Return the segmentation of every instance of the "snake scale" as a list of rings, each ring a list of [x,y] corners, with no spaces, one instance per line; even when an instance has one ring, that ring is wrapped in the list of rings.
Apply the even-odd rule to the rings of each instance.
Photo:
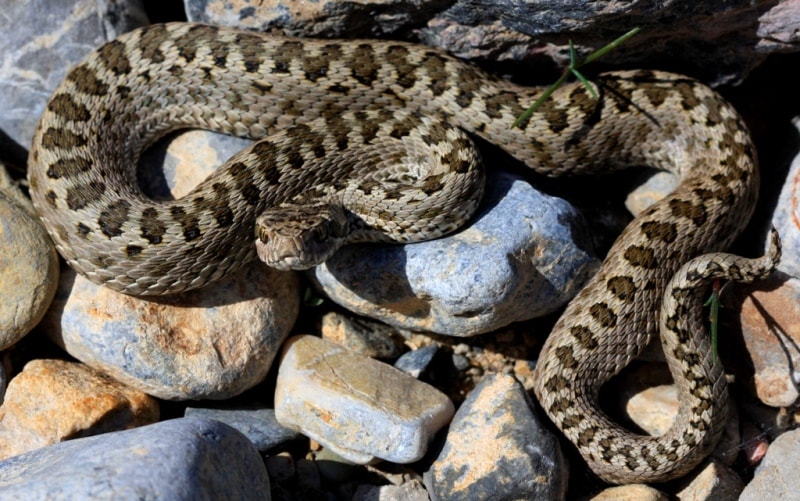
[[[636,217],[616,241],[596,276],[569,305],[544,346],[536,371],[535,391],[546,413],[576,446],[598,476],[615,483],[665,481],[689,470],[707,455],[724,427],[725,385],[719,365],[713,364],[697,304],[705,283],[716,278],[750,281],[770,274],[780,255],[777,237],[764,258],[750,259],[715,253],[727,247],[748,221],[757,198],[758,178],[755,152],[748,131],[736,111],[715,92],[688,77],[655,71],[626,71],[601,74],[592,82],[601,96],[596,101],[580,83],[562,87],[518,129],[509,126],[543,90],[517,86],[427,47],[398,42],[295,40],[202,25],[179,23],[140,28],[105,45],[71,70],[49,101],[32,144],[28,175],[33,201],[60,253],[73,268],[95,282],[133,295],[168,294],[202,286],[236,270],[255,257],[254,240],[266,255],[271,233],[281,246],[301,248],[307,232],[311,243],[374,239],[404,242],[433,238],[456,229],[475,209],[483,189],[480,158],[470,138],[479,137],[501,148],[534,171],[549,176],[578,175],[644,164],[674,173],[682,180],[674,192]],[[662,437],[641,437],[620,427],[604,415],[597,403],[598,388],[636,357],[660,328],[668,360],[680,392],[680,413],[673,427]],[[197,127],[258,140],[181,199],[155,202],[143,194],[136,181],[136,163],[142,151],[169,131]],[[277,259],[291,268],[315,264],[302,257],[292,263],[291,250]],[[253,230],[259,214],[269,228]]]

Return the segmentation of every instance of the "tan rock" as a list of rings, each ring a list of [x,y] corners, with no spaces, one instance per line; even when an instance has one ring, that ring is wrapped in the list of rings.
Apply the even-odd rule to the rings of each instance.
[[[612,487],[604,490],[595,496],[591,498],[591,501],[666,501],[670,498],[661,492],[649,486],[640,484],[633,484],[622,486]]]
[[[28,451],[66,440],[132,428],[157,422],[159,414],[158,402],[144,393],[131,389],[105,375],[82,364],[58,360],[33,360],[9,383],[4,402],[0,409],[0,458],[4,459]]]
[[[275,399],[276,418],[283,425],[300,431],[349,461],[364,464],[379,458],[398,463],[409,463],[419,459],[427,452],[428,443],[439,429],[448,423],[454,412],[454,406],[447,396],[436,389],[386,364],[363,356],[321,338],[305,335],[289,339],[284,348],[276,384]]]
[[[717,461],[711,461],[700,470],[677,495],[679,500],[684,501],[727,500],[734,500],[738,498],[745,486],[743,481],[734,471]]]

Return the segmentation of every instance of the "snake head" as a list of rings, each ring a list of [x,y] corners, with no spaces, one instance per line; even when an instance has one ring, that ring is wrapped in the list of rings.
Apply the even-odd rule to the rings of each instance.
[[[347,214],[342,206],[334,204],[315,204],[311,205],[286,205],[265,210],[256,220],[256,249],[259,259],[271,267],[281,270],[303,270],[319,265],[329,258],[346,243],[350,229]]]

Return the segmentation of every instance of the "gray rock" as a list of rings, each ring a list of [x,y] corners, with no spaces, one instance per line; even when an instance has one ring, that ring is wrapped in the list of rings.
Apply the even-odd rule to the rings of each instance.
[[[459,500],[490,499],[503,500],[528,499],[563,499],[566,492],[567,474],[566,465],[556,438],[540,423],[522,386],[511,376],[492,374],[484,377],[470,393],[457,412],[451,424],[443,449],[424,476],[424,481],[432,500]]]
[[[454,411],[452,402],[441,392],[386,364],[370,359],[323,339],[306,335],[294,337],[287,341],[280,364],[275,393],[275,409],[277,420],[285,426],[298,430],[327,447],[340,456],[355,463],[366,464],[377,458],[398,463],[409,463],[420,459],[425,453],[434,434],[450,421]]]
[[[324,264],[312,270],[314,280],[331,299],[350,310],[401,328],[458,336],[468,336],[491,331],[514,322],[529,319],[555,311],[571,298],[595,272],[599,261],[585,250],[589,245],[582,219],[575,209],[561,199],[541,194],[520,178],[508,173],[490,172],[487,177],[487,192],[479,212],[468,227],[453,235],[432,241],[402,246],[352,245],[342,249]]]
[[[69,69],[95,48],[122,33],[148,23],[139,0],[127,0],[100,2],[93,0],[34,0],[24,2],[2,1],[3,14],[0,18],[0,59],[0,127],[17,145],[26,148],[30,145],[34,130],[51,92],[64,77]]]
[[[185,410],[185,417],[198,417],[217,420],[230,426],[242,433],[253,443],[259,452],[265,452],[281,444],[299,437],[298,433],[283,426],[278,423],[273,409],[236,410],[203,408],[194,408],[190,407]]]
[[[780,270],[793,277],[800,278],[800,226],[797,222],[800,217],[800,163],[800,154],[794,158],[791,165],[772,217],[772,224],[777,230],[781,236],[783,251],[782,259],[779,265]],[[800,118],[796,118],[793,124],[800,131]]]
[[[756,501],[786,499],[800,499],[800,477],[796,474],[800,468],[800,430],[795,429],[779,436],[770,446],[764,459],[756,471],[753,479],[744,489],[738,500],[742,501]]]
[[[94,284],[71,271],[64,271],[55,301],[42,323],[45,332],[75,358],[112,376],[130,386],[160,398],[173,400],[230,398],[263,381],[282,343],[295,321],[299,308],[298,280],[295,274],[275,271],[256,262],[237,273],[205,288],[155,299],[145,299],[128,296]]]
[[[413,377],[418,378],[424,373],[431,363],[438,352],[438,345],[432,343],[431,345],[415,350],[408,352],[403,355],[395,362],[394,367],[413,376]]]
[[[270,484],[261,458],[251,443],[237,431],[217,421],[185,417],[135,429],[68,441],[33,451],[0,462],[0,498],[33,500],[72,499],[93,500],[134,499],[191,500],[270,500]]]
[[[13,198],[0,191],[0,295],[3,299],[0,303],[0,351],[10,347],[22,338],[41,320],[55,295],[59,274],[59,265],[55,249],[45,229],[27,210],[15,202]]]

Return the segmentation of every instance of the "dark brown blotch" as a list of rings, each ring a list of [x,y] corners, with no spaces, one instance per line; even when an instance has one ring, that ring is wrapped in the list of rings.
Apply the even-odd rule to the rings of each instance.
[[[78,210],[82,209],[91,203],[96,202],[103,194],[106,188],[105,183],[98,181],[93,181],[86,184],[81,184],[73,186],[67,189],[66,198],[67,205],[70,210]]]
[[[570,333],[584,349],[589,350],[595,349],[598,345],[598,342],[593,332],[588,327],[581,325],[570,327]]]
[[[627,276],[616,276],[609,279],[606,284],[608,290],[616,297],[621,300],[626,302],[633,301],[636,290],[635,284],[632,278]]]
[[[50,150],[58,148],[62,148],[66,149],[71,148],[82,147],[88,143],[88,139],[87,137],[65,129],[51,127],[44,132],[41,141],[42,146]]]
[[[441,96],[450,86],[449,78],[450,74],[447,67],[447,58],[441,54],[431,51],[427,51],[421,63],[421,67],[425,70],[425,74],[429,79],[430,90],[434,96]]]
[[[272,71],[273,73],[284,74],[290,73],[292,62],[302,60],[305,56],[303,45],[301,42],[293,40],[288,40],[283,43],[276,51],[273,58],[273,66]]]
[[[131,71],[131,67],[130,62],[127,56],[125,44],[117,40],[112,40],[103,46],[98,52],[99,58],[107,68],[117,76],[127,74]]]
[[[73,157],[71,158],[62,158],[56,161],[49,166],[46,174],[48,178],[53,179],[68,178],[90,170],[93,165],[89,159],[82,157]]]
[[[617,322],[617,316],[611,308],[606,303],[595,303],[590,307],[589,312],[592,317],[602,326],[607,328],[611,328],[615,326]]]
[[[153,245],[160,244],[167,229],[165,224],[158,219],[158,211],[154,208],[150,207],[143,210],[142,213],[140,225],[140,235]]]
[[[59,93],[51,98],[47,105],[48,110],[59,116],[61,118],[68,121],[78,121],[82,122],[90,119],[90,114],[86,106],[75,101],[69,94]]]
[[[412,87],[417,83],[416,66],[412,64],[408,61],[409,51],[407,47],[402,45],[393,45],[388,47],[385,53],[386,60],[394,67],[396,82],[403,88],[407,89]]]
[[[689,201],[685,201],[676,199],[671,199],[669,205],[672,215],[678,218],[683,218],[691,220],[698,227],[703,225],[707,219],[707,215],[705,207],[701,204],[697,204]]]
[[[154,24],[143,29],[138,44],[140,50],[143,58],[148,59],[154,63],[161,63],[166,59],[160,46],[171,37],[164,24]]]
[[[643,232],[650,240],[657,239],[666,243],[672,243],[676,240],[678,233],[677,227],[674,223],[670,222],[647,221],[641,224],[641,228]]]
[[[177,205],[170,208],[170,213],[174,221],[181,225],[185,241],[189,242],[197,238],[202,234],[199,225],[199,218],[196,216],[187,212],[182,206]]]
[[[624,258],[633,266],[648,269],[656,269],[658,266],[654,250],[641,246],[629,246],[623,254]]]
[[[354,79],[366,86],[372,86],[372,84],[377,78],[380,65],[376,60],[374,50],[370,44],[359,44],[354,50],[352,56],[351,69],[351,73]]]
[[[97,222],[103,234],[110,238],[123,234],[122,226],[128,219],[130,208],[130,202],[124,199],[111,203],[101,212]]]
[[[66,79],[73,83],[76,89],[85,94],[99,96],[105,95],[108,91],[108,85],[101,81],[96,75],[93,70],[84,64],[76,67],[69,73]]]

